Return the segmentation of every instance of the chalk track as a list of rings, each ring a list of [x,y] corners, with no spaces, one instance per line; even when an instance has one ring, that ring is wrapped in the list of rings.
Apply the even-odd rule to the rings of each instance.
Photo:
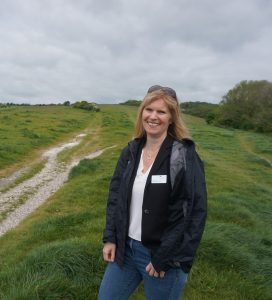
[[[0,223],[0,236],[2,235],[12,228],[16,227],[19,223],[44,202],[64,184],[68,177],[71,168],[77,165],[81,159],[85,158],[92,159],[102,154],[107,149],[112,148],[110,147],[97,151],[93,152],[86,156],[77,159],[67,164],[61,163],[57,161],[57,155],[65,149],[74,147],[74,146],[78,145],[85,134],[80,134],[70,141],[57,146],[46,151],[42,155],[42,159],[46,159],[47,161],[43,169],[31,178],[24,181],[6,192],[0,192],[0,214],[5,216],[4,220]],[[15,180],[17,174],[21,174],[21,172],[17,170],[16,174],[12,174],[9,178],[5,178],[4,181],[9,183]]]

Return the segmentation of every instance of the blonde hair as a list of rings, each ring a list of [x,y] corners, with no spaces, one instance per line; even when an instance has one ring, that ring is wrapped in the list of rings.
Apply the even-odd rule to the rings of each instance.
[[[177,100],[168,95],[162,90],[157,90],[146,94],[140,107],[139,108],[135,126],[135,137],[138,138],[142,137],[146,135],[142,122],[142,114],[145,107],[149,105],[153,102],[161,99],[164,101],[170,112],[171,116],[172,123],[168,126],[168,134],[174,138],[179,140],[185,138],[191,138],[188,130],[186,127],[182,117],[180,106]]]

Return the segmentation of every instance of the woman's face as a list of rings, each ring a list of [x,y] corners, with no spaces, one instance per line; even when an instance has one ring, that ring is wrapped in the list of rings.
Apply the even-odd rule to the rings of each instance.
[[[160,99],[153,102],[144,108],[142,114],[142,120],[143,126],[146,132],[147,136],[154,137],[160,137],[167,134],[168,127],[171,123],[171,114],[167,106],[164,101],[165,100]]]

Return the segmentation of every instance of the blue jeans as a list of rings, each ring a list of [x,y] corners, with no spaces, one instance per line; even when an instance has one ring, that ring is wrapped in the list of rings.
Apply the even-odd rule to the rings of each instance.
[[[128,238],[126,245],[125,258],[124,266],[121,268],[114,262],[112,263],[108,263],[100,288],[98,299],[101,300],[127,300],[143,279],[145,294],[147,300],[178,300],[187,281],[188,274],[179,269],[171,269],[166,272],[164,278],[158,278],[149,276],[145,269],[151,260],[150,250],[143,246],[141,242]]]

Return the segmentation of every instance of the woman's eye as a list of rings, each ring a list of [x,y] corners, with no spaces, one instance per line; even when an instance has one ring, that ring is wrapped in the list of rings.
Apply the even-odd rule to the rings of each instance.
[[[153,110],[149,108],[144,109],[149,112],[151,112]]]

